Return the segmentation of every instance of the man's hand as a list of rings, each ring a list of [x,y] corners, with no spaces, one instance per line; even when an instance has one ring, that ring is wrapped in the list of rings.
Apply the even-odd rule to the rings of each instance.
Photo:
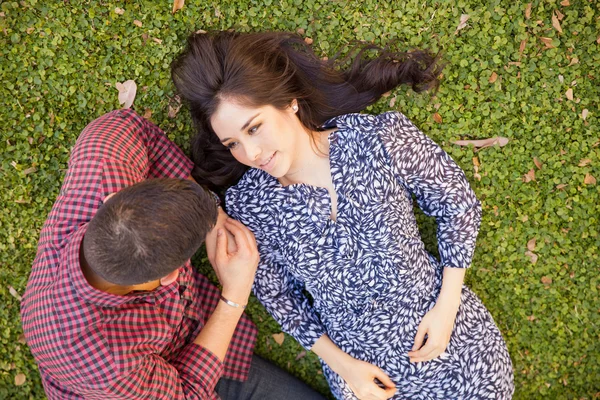
[[[237,250],[237,246],[235,240],[233,236],[229,231],[225,229],[225,222],[230,217],[225,213],[221,207],[218,207],[218,212],[217,221],[214,227],[207,235],[205,241],[206,250],[208,259],[212,266],[214,267],[214,261],[216,256],[217,242],[217,234],[219,229],[223,229],[227,236],[228,252],[233,253]]]
[[[394,396],[396,389],[395,385],[388,376],[388,375],[375,365],[349,357],[344,363],[344,367],[340,370],[340,375],[347,383],[356,396],[361,400],[386,400]],[[376,379],[383,384],[384,388],[382,388],[374,381]]]
[[[241,222],[227,218],[221,227],[216,227],[217,234],[215,250],[207,251],[211,263],[223,288],[223,296],[230,300],[239,304],[245,305],[250,294],[259,259],[259,255],[254,235]]]

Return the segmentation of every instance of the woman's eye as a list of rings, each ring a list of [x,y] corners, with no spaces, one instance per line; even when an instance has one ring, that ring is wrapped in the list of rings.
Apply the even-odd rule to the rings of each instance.
[[[256,125],[250,128],[248,131],[249,134],[252,135],[256,133],[257,133],[258,129],[260,126],[260,124],[259,124],[257,125]]]
[[[227,149],[232,150],[236,148],[238,144],[237,142],[232,142],[226,145],[226,147]]]

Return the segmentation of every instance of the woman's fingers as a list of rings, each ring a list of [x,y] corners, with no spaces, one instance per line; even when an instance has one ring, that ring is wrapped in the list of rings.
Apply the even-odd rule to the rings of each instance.
[[[375,378],[376,378],[387,388],[393,388],[395,391],[395,385],[393,382],[386,373],[379,368],[375,366],[374,374]]]
[[[443,351],[442,347],[429,342],[422,348],[416,352],[410,352],[408,353],[411,362],[417,362],[428,361],[435,358],[440,355]]]
[[[420,325],[419,326],[417,331],[412,349],[412,353],[418,350],[422,347],[425,336],[427,332],[427,328],[423,322],[422,321]]]

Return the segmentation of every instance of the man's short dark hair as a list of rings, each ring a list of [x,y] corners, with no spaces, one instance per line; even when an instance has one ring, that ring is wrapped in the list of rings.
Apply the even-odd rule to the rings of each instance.
[[[83,246],[85,258],[91,269],[102,278],[111,283],[124,286],[140,284],[159,279],[166,276],[181,266],[191,257],[204,241],[206,235],[215,224],[217,217],[217,207],[213,196],[196,183],[189,180],[161,178],[146,180],[119,191],[102,205],[90,222],[85,235]]]

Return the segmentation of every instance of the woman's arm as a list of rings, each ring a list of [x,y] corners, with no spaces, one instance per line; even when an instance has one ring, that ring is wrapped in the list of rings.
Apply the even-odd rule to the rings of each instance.
[[[346,381],[356,396],[360,399],[369,398],[388,399],[395,395],[396,389],[394,384],[390,379],[387,374],[375,365],[362,361],[356,359],[344,352],[336,345],[331,340],[325,333],[315,343],[311,350],[325,361],[329,367]],[[375,381],[375,378],[385,386],[383,390]]]

